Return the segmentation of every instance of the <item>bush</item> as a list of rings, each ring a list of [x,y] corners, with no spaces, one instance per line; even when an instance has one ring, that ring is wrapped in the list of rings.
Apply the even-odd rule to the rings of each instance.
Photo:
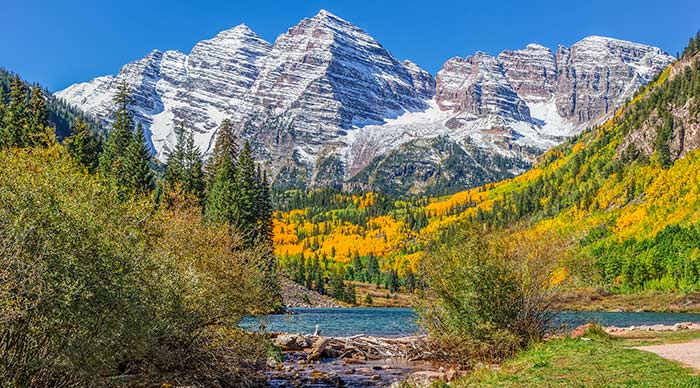
[[[430,251],[421,263],[421,272],[427,287],[423,300],[418,307],[421,323],[428,329],[430,342],[439,349],[437,354],[466,366],[472,365],[476,362],[498,362],[513,355],[518,350],[532,342],[543,338],[554,315],[552,308],[556,288],[551,281],[556,268],[557,254],[554,250],[528,248],[527,240],[515,237],[506,242],[493,235],[487,238],[486,234],[470,229],[466,229],[450,241]]]
[[[239,238],[224,228],[202,225],[199,209],[174,200],[173,205],[156,211],[150,198],[120,200],[116,191],[103,185],[68,158],[60,146],[46,150],[11,150],[0,152],[0,379],[3,387],[85,387],[170,381],[211,386],[245,386],[254,380],[243,374],[246,367],[265,360],[267,344],[260,338],[242,332],[235,327],[242,315],[271,307],[276,297],[270,294],[264,269],[269,256],[269,247],[242,249]],[[114,379],[118,375],[137,375],[132,379]]]

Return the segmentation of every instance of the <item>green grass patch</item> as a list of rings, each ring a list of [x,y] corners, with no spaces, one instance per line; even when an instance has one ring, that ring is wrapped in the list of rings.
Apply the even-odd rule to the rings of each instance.
[[[618,338],[594,335],[590,341],[578,339],[557,339],[533,345],[514,359],[505,363],[500,370],[480,369],[453,384],[455,388],[470,387],[623,387],[650,387],[659,388],[700,387],[700,379],[693,370],[649,353],[629,348],[637,345],[641,342],[639,338]],[[669,340],[675,342],[685,339],[693,339],[692,335],[687,333],[676,333],[660,336],[650,336],[641,340],[663,342]],[[694,333],[696,339],[699,333]]]

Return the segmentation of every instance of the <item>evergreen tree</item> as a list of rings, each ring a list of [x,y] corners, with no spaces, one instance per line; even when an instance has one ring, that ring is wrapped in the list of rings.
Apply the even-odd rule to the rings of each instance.
[[[236,216],[233,205],[236,200],[236,191],[233,167],[229,159],[224,159],[216,172],[215,176],[210,183],[210,187],[207,193],[206,208],[205,208],[207,220],[217,223],[232,223]]]
[[[194,141],[194,135],[192,131],[189,131],[186,140],[184,158],[184,165],[186,173],[184,189],[196,196],[200,201],[204,199],[205,184],[203,166],[204,165],[202,153],[196,145]]]
[[[47,107],[44,94],[40,87],[34,86],[31,91],[28,109],[28,119],[27,136],[28,144],[34,146],[45,146],[56,141],[53,133],[53,129],[49,127]]]
[[[127,147],[124,157],[125,176],[128,183],[128,187],[138,193],[147,193],[154,189],[154,180],[151,168],[151,154],[147,144],[142,125],[139,121],[136,132],[131,138],[130,144]]]
[[[134,124],[133,117],[129,106],[133,104],[130,87],[124,81],[117,86],[117,91],[114,97],[115,110],[112,128],[99,161],[99,171],[105,177],[120,185],[126,185],[129,183],[124,170],[124,156],[127,148],[131,142]]]
[[[260,167],[258,173],[258,197],[256,202],[258,207],[257,214],[259,221],[259,228],[258,235],[262,241],[272,244],[273,234],[273,211],[269,182],[267,176],[267,172],[265,171],[260,172]]]
[[[27,107],[27,88],[16,74],[11,81],[9,102],[5,109],[3,116],[3,131],[0,135],[1,147],[24,147],[28,142],[26,129],[28,124]]]
[[[4,124],[3,120],[4,114],[7,108],[5,93],[3,86],[0,83],[0,136],[2,136],[4,132]],[[2,145],[2,138],[0,138],[0,145]]]
[[[234,132],[233,125],[229,119],[224,119],[217,131],[216,139],[212,153],[206,167],[207,185],[207,189],[212,184],[220,169],[225,160],[231,165],[228,167],[235,170],[238,158],[238,142]]]
[[[101,145],[100,139],[94,134],[89,131],[87,124],[81,116],[78,116],[72,128],[72,135],[65,139],[64,143],[70,155],[78,162],[87,168],[91,173],[95,171],[98,164]]]
[[[185,150],[186,136],[184,126],[181,124],[175,127],[176,142],[173,149],[168,149],[165,154],[167,161],[166,168],[164,176],[164,180],[168,189],[172,189],[178,183],[182,184],[184,177]]]
[[[194,139],[192,131],[186,131],[182,125],[176,128],[176,143],[174,149],[167,153],[168,162],[166,167],[165,178],[166,185],[168,189],[173,189],[178,183],[183,190],[196,196],[199,200],[203,200],[204,184],[204,180],[202,167],[203,163],[201,153],[194,143]]]
[[[235,173],[236,192],[235,211],[235,222],[238,229],[245,234],[248,243],[252,243],[257,237],[257,226],[258,215],[257,211],[258,207],[256,203],[259,185],[256,179],[256,166],[252,154],[250,143],[246,141],[239,156],[238,163]]]

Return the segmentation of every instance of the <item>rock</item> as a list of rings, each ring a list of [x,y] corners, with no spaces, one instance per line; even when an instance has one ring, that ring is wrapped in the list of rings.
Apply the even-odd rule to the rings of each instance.
[[[273,339],[273,345],[278,347],[285,351],[301,350],[310,346],[310,339],[302,335],[298,334],[282,334]]]
[[[331,308],[342,307],[338,302],[331,298],[312,290],[307,289],[303,286],[296,283],[286,277],[280,276],[279,278],[280,292],[282,296],[284,305],[289,308],[302,307],[318,307]],[[316,334],[320,334],[320,328],[316,328]]]
[[[445,372],[433,371],[420,371],[412,373],[409,378],[405,380],[405,383],[412,387],[419,388],[427,388],[431,386],[434,382],[439,381],[448,381],[447,375]]]
[[[583,336],[585,332],[594,327],[595,325],[592,323],[588,323],[583,325],[579,326],[572,331],[570,335],[571,338],[578,338]]]

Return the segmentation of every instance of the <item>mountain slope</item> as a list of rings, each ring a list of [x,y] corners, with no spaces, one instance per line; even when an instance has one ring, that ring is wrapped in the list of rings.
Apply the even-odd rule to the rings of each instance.
[[[56,133],[59,139],[63,138],[70,135],[72,126],[75,120],[78,116],[83,115],[85,120],[92,131],[99,131],[100,127],[98,121],[93,117],[86,115],[72,104],[67,103],[63,100],[54,96],[45,89],[42,88],[46,97],[49,124],[56,129]],[[7,98],[12,79],[14,75],[5,69],[0,68],[0,88],[2,88]],[[26,83],[27,87],[30,88],[34,85]]]
[[[685,57],[668,68],[651,84],[638,92],[630,104],[605,123],[581,134],[543,155],[533,169],[517,177],[441,198],[410,201],[389,201],[375,194],[349,198],[331,197],[322,201],[312,195],[301,201],[294,199],[283,201],[276,225],[276,251],[283,259],[303,252],[306,257],[330,255],[340,262],[358,263],[361,272],[369,257],[382,257],[382,271],[397,270],[401,276],[414,270],[421,251],[455,229],[470,224],[524,241],[525,246],[536,247],[558,241],[567,247],[568,255],[562,259],[559,277],[571,275],[576,284],[602,286],[625,292],[653,289],[668,291],[698,289],[700,281],[700,54],[688,52]]]
[[[174,142],[174,128],[181,123],[196,130],[195,141],[205,153],[211,148],[218,124],[225,118],[233,118],[242,137],[250,139],[259,160],[268,162],[271,174],[279,187],[360,187],[399,193],[426,193],[426,187],[438,185],[446,193],[524,172],[542,152],[606,118],[641,86],[673,60],[658,48],[607,38],[589,37],[568,48],[562,46],[555,52],[534,44],[518,51],[505,51],[495,57],[481,53],[465,58],[450,58],[436,78],[410,61],[400,61],[364,30],[324,10],[313,17],[304,19],[277,38],[273,45],[264,41],[243,24],[197,44],[189,53],[153,51],[142,59],[123,66],[116,76],[107,76],[71,86],[57,95],[110,123],[112,95],[118,82],[126,81],[134,90],[136,116],[147,128],[154,151],[160,159]],[[467,167],[448,156],[435,157],[445,149],[450,149]],[[408,165],[406,171],[397,170],[397,165]]]

